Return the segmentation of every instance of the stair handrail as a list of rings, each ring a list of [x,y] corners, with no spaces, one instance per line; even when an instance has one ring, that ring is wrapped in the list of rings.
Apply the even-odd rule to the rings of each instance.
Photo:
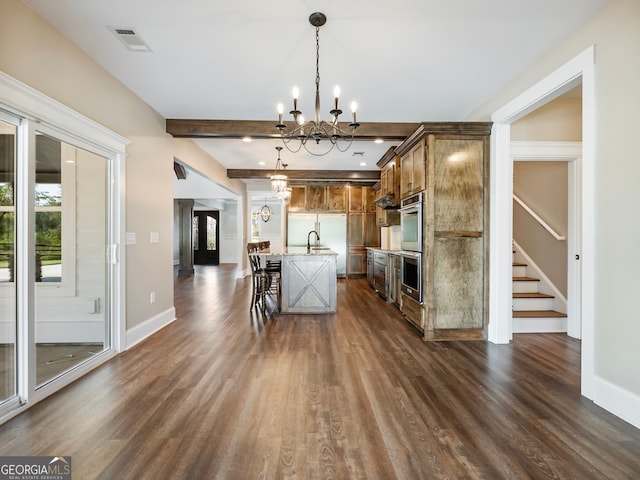
[[[538,215],[522,200],[515,194],[513,194],[514,200],[523,207],[525,211],[531,215],[538,223],[558,241],[562,241],[566,240],[566,237],[561,235],[557,232],[549,225]]]

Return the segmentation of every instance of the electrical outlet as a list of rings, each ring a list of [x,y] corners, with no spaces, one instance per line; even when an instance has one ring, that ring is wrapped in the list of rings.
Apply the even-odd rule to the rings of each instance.
[[[150,292],[149,299],[151,304],[155,303],[155,292]]]

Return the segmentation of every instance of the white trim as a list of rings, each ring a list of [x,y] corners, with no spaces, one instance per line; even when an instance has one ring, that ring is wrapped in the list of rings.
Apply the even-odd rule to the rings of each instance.
[[[568,200],[567,239],[567,298],[571,301],[565,302],[565,306],[555,309],[567,312],[567,335],[576,338],[581,338],[582,319],[581,314],[580,286],[581,282],[581,262],[575,258],[581,251],[580,227],[581,211],[581,185],[579,180],[581,176],[582,152],[582,142],[511,141],[511,156],[513,160],[518,162],[529,161],[558,161],[567,162],[568,168],[568,179],[567,192]]]
[[[546,141],[511,141],[511,155],[514,161],[554,161],[563,160],[570,161],[582,156],[582,142]]]
[[[510,153],[510,123],[494,123],[491,138],[490,177],[490,234],[489,295],[489,311],[488,340],[494,343],[502,344],[509,343],[512,339],[512,261],[513,173],[513,164]]]
[[[126,349],[128,349],[139,343],[176,320],[176,315],[175,308],[172,307],[162,312],[131,328],[126,331]]]
[[[511,154],[510,124],[582,83],[582,136],[583,140],[582,175],[579,185],[582,193],[581,239],[582,243],[581,314],[582,322],[581,393],[588,398],[593,398],[595,370],[594,353],[595,318],[595,275],[595,227],[594,223],[595,203],[594,196],[595,174],[595,83],[594,47],[591,46],[492,114],[493,127],[490,178],[491,197],[490,244],[490,309],[489,340],[496,343],[506,343],[512,338],[510,305],[512,296],[512,285],[510,280],[512,219],[513,165]]]
[[[634,393],[624,389],[596,375],[594,382],[595,398],[594,402],[603,408],[636,427],[640,429],[640,396]]]
[[[106,147],[110,152],[124,152],[124,148],[128,145],[130,141],[105,127],[21,82],[0,71],[0,106],[6,105],[9,110],[16,110],[33,122],[45,124],[57,130],[61,130],[71,137],[82,143],[92,142],[93,146],[104,152]]]

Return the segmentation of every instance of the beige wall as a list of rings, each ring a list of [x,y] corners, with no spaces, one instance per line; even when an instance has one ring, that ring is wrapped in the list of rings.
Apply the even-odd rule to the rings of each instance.
[[[596,132],[596,153],[595,190],[582,193],[595,196],[595,247],[595,372],[598,377],[629,392],[640,395],[640,378],[637,367],[640,362],[640,337],[638,330],[637,293],[640,289],[640,258],[632,252],[640,237],[640,216],[634,213],[640,202],[640,189],[637,182],[640,177],[640,161],[638,157],[637,134],[640,130],[640,118],[636,111],[640,102],[640,4],[637,0],[614,0],[590,21],[545,56],[523,76],[506,87],[497,95],[470,115],[467,120],[489,120],[492,113],[590,46],[595,45]]]
[[[524,117],[511,125],[511,139],[515,141],[571,141],[578,142],[582,140],[582,101],[580,97],[561,97],[550,102]]]
[[[126,293],[127,329],[172,310],[173,304],[173,263],[172,258],[173,230],[173,171],[174,147],[181,152],[180,159],[189,164],[194,154],[196,163],[205,163],[202,150],[196,153],[182,145],[191,141],[183,140],[176,147],[173,140],[165,131],[164,119],[47,23],[43,21],[18,0],[2,0],[0,19],[0,70],[125,137],[132,142],[127,149],[126,170],[126,231],[137,233],[137,245],[127,246]],[[221,175],[220,167],[213,159],[207,158],[209,164],[205,174]],[[149,232],[159,232],[160,244],[149,244]],[[152,290],[156,295],[156,302],[151,304],[148,297]],[[234,183],[233,190],[240,190],[240,186]],[[225,173],[221,181],[227,181]]]

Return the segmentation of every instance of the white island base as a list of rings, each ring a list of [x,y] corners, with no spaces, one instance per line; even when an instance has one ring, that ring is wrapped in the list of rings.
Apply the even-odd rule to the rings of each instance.
[[[308,254],[306,249],[295,250],[291,248],[282,257],[282,274],[281,313],[314,314],[331,313],[336,312],[337,253],[330,250],[311,250]]]

